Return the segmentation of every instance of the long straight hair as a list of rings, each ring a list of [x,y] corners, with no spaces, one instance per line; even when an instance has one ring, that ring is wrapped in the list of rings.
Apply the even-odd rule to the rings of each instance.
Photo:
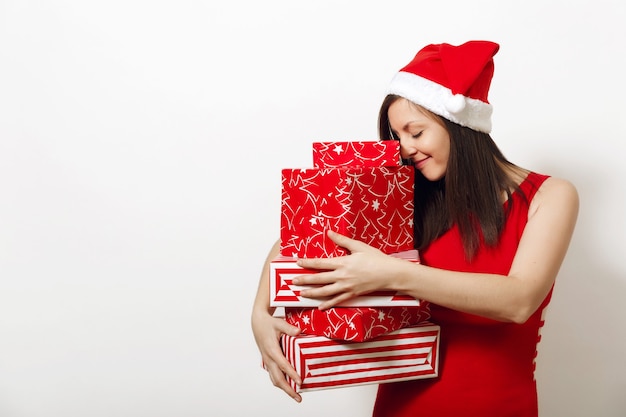
[[[435,181],[427,180],[417,169],[415,173],[415,217],[414,221],[415,247],[424,250],[430,243],[456,224],[459,229],[466,258],[470,260],[474,258],[482,240],[488,247],[497,245],[506,220],[508,205],[503,204],[503,194],[509,198],[520,187],[506,172],[505,167],[516,166],[508,161],[489,135],[454,123],[431,112],[413,103],[418,109],[444,126],[450,137],[450,153],[446,174],[442,179]],[[389,106],[401,97],[389,94],[382,103],[378,121],[379,139],[384,140],[397,140],[391,131],[389,123],[388,112]]]

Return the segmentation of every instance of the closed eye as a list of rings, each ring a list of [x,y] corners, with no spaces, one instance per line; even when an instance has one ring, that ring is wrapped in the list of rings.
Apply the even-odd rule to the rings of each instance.
[[[414,135],[411,136],[415,139],[419,138],[422,135],[423,131],[420,131],[420,132]]]

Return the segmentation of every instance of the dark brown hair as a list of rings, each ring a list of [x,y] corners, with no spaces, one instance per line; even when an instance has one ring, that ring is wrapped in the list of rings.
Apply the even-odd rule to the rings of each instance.
[[[505,193],[509,199],[512,193],[519,189],[517,183],[507,174],[505,167],[515,167],[505,157],[489,135],[457,124],[420,107],[418,108],[444,125],[450,137],[450,153],[446,174],[442,179],[435,181],[427,180],[417,169],[415,173],[415,245],[417,249],[424,249],[434,240],[440,236],[454,224],[458,226],[461,236],[466,257],[469,261],[474,257],[482,239],[489,246],[495,246],[498,242],[507,214],[502,198]],[[378,127],[380,140],[396,140],[390,128],[388,116],[388,108],[400,96],[390,95],[384,99],[379,114]]]

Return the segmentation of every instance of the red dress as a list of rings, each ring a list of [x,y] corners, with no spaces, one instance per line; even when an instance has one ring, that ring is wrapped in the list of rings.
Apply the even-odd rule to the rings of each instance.
[[[536,384],[534,379],[535,361],[540,328],[544,325],[542,314],[551,297],[551,291],[536,312],[523,324],[505,323],[433,305],[431,309],[432,322],[441,325],[439,374],[438,378],[383,384],[379,385],[373,417],[538,417]],[[470,263],[466,262],[458,229],[453,227],[419,254],[423,264],[439,268],[458,271],[508,274],[521,237],[527,222],[528,206],[520,194],[515,192],[507,204],[512,204],[500,242],[495,249],[482,245],[475,259]],[[531,172],[519,187],[530,202],[536,191],[547,177]]]

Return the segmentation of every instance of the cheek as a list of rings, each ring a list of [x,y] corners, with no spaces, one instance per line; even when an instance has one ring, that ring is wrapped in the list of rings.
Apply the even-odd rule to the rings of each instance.
[[[447,166],[449,159],[450,154],[450,150],[449,147],[445,147],[440,150],[439,155],[440,162],[446,165]]]
[[[445,162],[447,166],[447,164],[450,154],[450,139],[446,136],[442,136],[437,142],[437,152],[441,161],[441,162]]]

